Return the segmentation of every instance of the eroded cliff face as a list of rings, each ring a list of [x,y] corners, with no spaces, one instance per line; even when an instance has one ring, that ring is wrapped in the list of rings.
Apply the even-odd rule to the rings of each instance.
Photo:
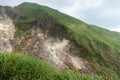
[[[55,67],[59,69],[72,69],[83,73],[87,73],[91,72],[91,66],[85,59],[81,58],[76,54],[79,53],[79,49],[68,39],[64,37],[62,38],[56,37],[56,38],[51,36],[47,33],[43,33],[43,31],[41,31],[41,28],[37,27],[38,28],[34,27],[33,28],[29,30],[25,33],[24,32],[23,36],[16,38],[16,41],[14,42],[18,42],[16,44],[15,50],[19,51],[23,51],[23,54],[25,51],[25,53],[35,56],[39,58],[41,58],[45,60],[51,64]]]
[[[6,13],[4,8],[0,7],[0,12],[1,10],[0,15],[0,52],[12,52],[13,51],[13,47],[12,40],[14,39],[15,27],[12,19],[10,19]]]
[[[68,37],[69,36],[68,33],[63,26],[55,23],[53,27],[53,23],[49,22],[49,20],[47,19],[43,19],[39,18],[35,20],[33,25],[32,28],[27,31],[21,35],[16,37],[14,36],[17,28],[13,22],[14,18],[19,16],[13,12],[8,8],[0,8],[0,45],[0,52],[11,52],[26,53],[34,56],[38,58],[41,58],[45,60],[50,64],[59,69],[72,69],[85,73],[91,72],[91,65],[84,59],[79,57],[77,54],[80,50],[75,46],[75,44],[70,41]],[[10,14],[7,13],[10,12]]]

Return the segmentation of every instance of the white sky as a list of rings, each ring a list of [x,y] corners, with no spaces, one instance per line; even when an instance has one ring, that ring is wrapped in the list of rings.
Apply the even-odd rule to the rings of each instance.
[[[62,12],[67,14],[84,21],[90,24],[93,24],[101,27],[106,28],[110,30],[119,31],[120,33],[120,0],[10,0],[12,1],[8,0],[0,0],[0,5],[5,5],[14,6],[19,4],[23,2],[33,2],[37,3],[41,5],[45,5],[58,10]]]

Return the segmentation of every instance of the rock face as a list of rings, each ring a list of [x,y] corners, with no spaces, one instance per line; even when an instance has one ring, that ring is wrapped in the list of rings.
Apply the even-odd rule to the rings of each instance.
[[[35,56],[39,58],[41,58],[45,60],[51,64],[55,67],[59,69],[72,69],[85,73],[89,73],[91,71],[91,67],[89,63],[90,62],[88,62],[84,59],[81,58],[76,55],[79,51],[79,49],[77,49],[77,48],[71,41],[66,38],[58,38],[60,37],[55,38],[46,33],[43,33],[41,30],[41,28],[37,27],[38,28],[34,27],[33,28],[24,33],[23,36],[16,38],[16,41],[13,42],[17,42],[16,45],[15,50],[22,51],[28,54]]]
[[[6,15],[5,9],[1,7],[0,10],[1,11],[0,14],[0,51],[3,52],[12,52],[13,51],[12,48],[13,50],[12,43],[11,41],[14,39],[15,27],[13,21],[7,16],[9,15]]]
[[[77,52],[78,54],[80,50],[69,40],[67,31],[66,31],[62,25],[56,24],[58,25],[53,27],[53,25],[57,25],[50,22],[48,21],[51,21],[47,19],[43,19],[39,18],[35,20],[32,28],[24,33],[23,35],[16,37],[14,37],[16,29],[17,29],[14,23],[13,24],[13,19],[16,17],[21,17],[19,16],[10,10],[10,8],[6,7],[7,8],[0,7],[0,52],[13,52],[11,51],[25,53],[38,57],[36,58],[41,58],[45,60],[49,63],[51,64],[55,67],[59,69],[72,69],[85,73],[87,73],[91,71],[91,67],[89,63],[85,60],[79,57],[78,58]],[[8,14],[9,13],[11,14]]]

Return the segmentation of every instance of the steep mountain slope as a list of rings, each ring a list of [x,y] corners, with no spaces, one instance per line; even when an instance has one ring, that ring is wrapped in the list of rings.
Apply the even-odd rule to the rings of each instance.
[[[93,25],[86,24],[86,23],[69,16],[52,9],[45,6],[43,6],[33,3],[26,3],[26,2],[22,4],[13,8],[11,7],[1,7],[0,12],[2,17],[5,18],[3,21],[7,18],[2,15],[3,11],[10,20],[14,22],[15,23],[11,25],[16,27],[12,31],[13,33],[11,34],[15,35],[14,39],[12,39],[8,40],[9,44],[11,41],[12,50],[13,52],[24,53],[25,53],[36,56],[36,57],[41,58],[45,60],[50,64],[51,64],[59,69],[71,69],[78,72],[82,73],[86,73],[95,75],[96,74],[102,76],[106,80],[119,80],[120,78],[120,41],[119,43],[120,37],[120,33],[110,31]],[[2,21],[0,25],[3,25]],[[14,34],[15,29],[16,33]],[[7,52],[9,51],[5,51],[3,52]]]

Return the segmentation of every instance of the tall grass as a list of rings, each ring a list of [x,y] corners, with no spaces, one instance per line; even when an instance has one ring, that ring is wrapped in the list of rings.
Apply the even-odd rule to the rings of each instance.
[[[7,54],[3,53],[5,54],[0,54],[0,80],[102,80],[102,78],[97,76],[89,75],[83,75],[76,73],[72,71],[59,71],[55,69],[42,60],[36,59],[30,56],[26,55],[11,54]]]

